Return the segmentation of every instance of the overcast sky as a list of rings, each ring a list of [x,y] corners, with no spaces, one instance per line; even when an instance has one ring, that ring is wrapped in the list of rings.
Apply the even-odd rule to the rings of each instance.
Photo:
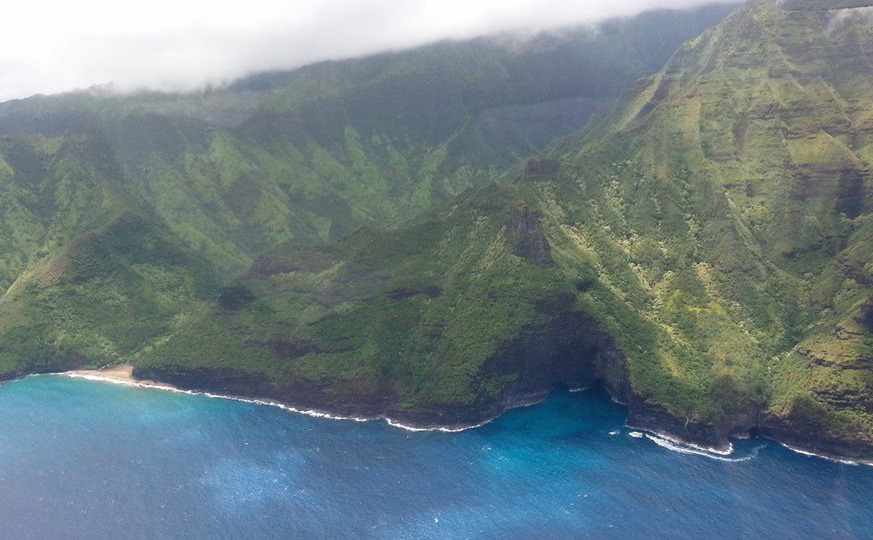
[[[426,43],[445,38],[461,38],[506,31],[539,30],[581,22],[592,22],[609,16],[633,14],[654,7],[681,8],[706,3],[701,0],[199,0],[0,0],[0,101],[42,93],[51,93],[109,83],[122,92],[144,88],[167,90],[193,90],[208,83],[219,84],[256,71],[291,68],[326,59],[342,58]]]

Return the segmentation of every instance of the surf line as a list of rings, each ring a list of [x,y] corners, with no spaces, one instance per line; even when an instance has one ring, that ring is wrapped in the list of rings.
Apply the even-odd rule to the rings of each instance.
[[[718,461],[734,463],[749,461],[757,456],[760,447],[755,448],[750,455],[742,457],[733,458],[727,456],[733,453],[733,445],[729,443],[729,449],[724,451],[703,447],[658,434],[645,433],[645,437],[661,447],[671,451],[683,454],[697,455]]]
[[[716,448],[706,447],[677,439],[666,434],[647,430],[633,430],[634,428],[627,434],[634,438],[646,438],[661,447],[674,452],[691,455],[697,455],[718,461],[729,462],[741,462],[748,461],[757,456],[760,447],[754,449],[750,455],[742,457],[733,458],[729,457],[734,451],[733,443],[728,443],[727,449],[723,450]]]
[[[276,401],[219,394],[205,391],[185,390],[174,386],[151,382],[147,382],[74,371],[52,374],[36,374],[28,376],[59,375],[71,378],[77,378],[95,382],[99,382],[185,394],[190,395],[202,396],[215,399],[222,399],[251,404],[274,407],[289,412],[317,418],[361,422],[366,422],[383,420],[392,427],[412,432],[428,432],[457,433],[481,427],[491,422],[494,418],[488,419],[478,424],[468,426],[452,427],[419,427],[398,422],[386,416],[373,417],[369,418],[337,415],[313,409],[299,409]]]
[[[729,449],[725,451],[704,447],[685,442],[661,433],[644,431],[630,431],[629,436],[636,438],[646,438],[663,448],[679,453],[693,455],[698,455],[719,461],[730,462],[741,462],[748,461],[756,457],[763,445],[754,448],[748,456],[737,458],[725,457],[733,453],[733,445],[729,442]],[[861,460],[853,460],[816,453],[779,441],[774,441],[788,450],[806,456],[826,460],[844,465],[855,466],[865,465],[873,467],[873,461]]]
[[[781,446],[791,451],[808,457],[812,457],[829,461],[845,465],[856,466],[865,465],[873,467],[873,461],[865,460],[853,460],[835,457],[824,454],[820,454],[791,445],[787,443],[776,441]]]

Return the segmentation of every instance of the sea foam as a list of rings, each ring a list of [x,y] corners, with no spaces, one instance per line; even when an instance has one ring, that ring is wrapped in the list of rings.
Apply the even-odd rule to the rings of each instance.
[[[725,457],[733,453],[733,446],[729,444],[729,449],[725,451],[703,447],[658,434],[650,433],[646,433],[645,437],[661,447],[682,454],[697,455],[719,461],[734,463],[748,461],[756,457],[760,447],[755,448],[750,455],[736,458]]]
[[[113,377],[96,375],[87,373],[66,372],[58,374],[66,377],[83,379],[98,382],[103,382],[125,386],[158,390],[191,395],[204,396],[209,398],[230,400],[234,401],[278,408],[288,412],[324,419],[360,422],[383,420],[389,425],[395,428],[412,432],[432,432],[457,433],[481,427],[491,422],[496,418],[490,418],[480,423],[467,426],[451,427],[422,427],[402,423],[385,416],[371,417],[361,417],[337,415],[314,409],[302,409],[287,405],[276,401],[219,394],[205,391],[185,390],[172,386],[149,382],[130,381]]]

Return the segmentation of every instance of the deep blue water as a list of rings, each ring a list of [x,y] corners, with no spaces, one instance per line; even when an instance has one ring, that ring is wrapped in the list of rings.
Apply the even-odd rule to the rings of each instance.
[[[515,410],[486,426],[461,433],[410,433],[379,422],[364,423],[313,418],[254,404],[87,381],[59,376],[38,376],[0,386],[0,538],[186,537],[190,538],[369,537],[406,538],[583,538],[873,538],[873,467],[843,465],[793,453],[773,443],[757,440],[739,442],[732,462],[668,451],[645,438],[631,438],[624,426],[624,409],[597,393],[559,393],[539,406]]]

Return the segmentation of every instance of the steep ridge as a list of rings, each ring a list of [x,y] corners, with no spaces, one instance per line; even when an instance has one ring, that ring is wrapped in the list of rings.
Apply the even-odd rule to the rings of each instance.
[[[822,453],[873,458],[873,340],[869,322],[873,288],[873,192],[871,188],[873,71],[870,64],[873,25],[866,10],[835,12],[782,11],[769,0],[752,0],[719,25],[681,48],[662,72],[642,82],[600,126],[567,139],[517,173],[511,185],[471,190],[447,207],[391,232],[362,230],[336,244],[308,248],[286,245],[261,255],[246,275],[226,290],[214,310],[141,359],[137,373],[188,385],[270,396],[304,406],[376,415],[430,425],[475,423],[557,385],[602,384],[629,406],[629,423],[715,446],[726,446],[728,436],[757,433]]]
[[[518,40],[507,37],[438,44],[413,50],[247,77],[228,88],[187,95],[148,94],[117,97],[100,89],[0,103],[0,288],[6,291],[0,300],[0,379],[29,371],[133,360],[207,310],[229,279],[248,268],[257,254],[287,241],[316,244],[341,238],[363,225],[392,226],[446,200],[466,188],[496,179],[504,168],[584,124],[593,112],[615,100],[630,80],[660,68],[680,42],[721,19],[730,8],[719,4],[691,12],[663,11],[604,23],[599,30],[583,28]]]
[[[869,0],[778,0],[777,5],[784,9],[794,10],[821,11],[841,9],[866,7],[873,6],[873,1]]]
[[[697,325],[668,323],[671,330],[691,342],[705,343],[712,376],[738,373],[737,364],[767,369],[754,380],[771,380],[765,406],[751,427],[798,445],[845,454],[870,453],[871,335],[858,329],[859,308],[870,294],[873,247],[870,243],[870,129],[871,71],[870,67],[871,19],[867,10],[826,13],[794,13],[777,10],[768,1],[748,5],[706,36],[680,52],[630,107],[631,114],[617,121],[641,144],[634,159],[679,178],[687,170],[702,201],[684,209],[687,233],[699,239],[692,261],[699,284],[707,291],[695,305],[669,305],[670,298],[662,294],[663,314],[695,313]],[[726,314],[706,313],[725,308]],[[738,322],[733,332],[721,333]]]

